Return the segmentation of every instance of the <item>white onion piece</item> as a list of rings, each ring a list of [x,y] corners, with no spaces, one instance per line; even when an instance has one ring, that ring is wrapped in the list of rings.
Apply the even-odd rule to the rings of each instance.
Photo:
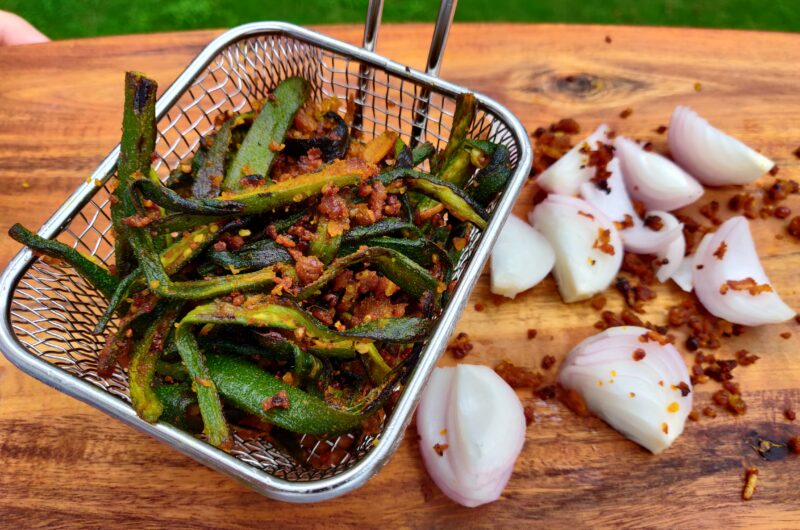
[[[694,267],[694,255],[684,256],[678,268],[670,276],[673,281],[685,292],[691,292],[693,289],[692,278]]]
[[[623,256],[623,247],[619,234],[614,225],[603,213],[581,199],[552,193],[529,214],[529,220],[549,241],[555,252],[555,266],[553,271],[563,301],[568,303],[587,299],[608,287],[619,271]],[[602,243],[599,239],[600,233],[608,230],[608,243],[613,254],[596,247],[596,243]]]
[[[794,317],[795,312],[784,303],[771,284],[763,269],[756,251],[746,218],[737,215],[723,223],[715,233],[706,235],[699,246],[695,255],[693,275],[693,283],[696,295],[705,308],[714,315],[733,323],[750,326],[784,322]],[[731,288],[728,281],[740,281],[750,278],[758,285],[767,285],[771,291],[752,294],[747,290],[738,290]],[[728,291],[723,294],[723,284]]]
[[[643,327],[622,326],[609,329],[582,342],[573,349],[562,366],[558,379],[562,387],[578,392],[583,398],[589,410],[627,437],[656,454],[668,448],[682,432],[686,419],[692,408],[692,397],[689,373],[681,356],[671,344],[662,345],[652,340],[643,342],[639,339],[649,331]],[[641,360],[634,360],[634,352],[640,347],[646,354]],[[685,397],[678,386],[683,382],[690,391]]]
[[[644,203],[648,209],[669,211],[677,209],[692,203],[699,199],[704,193],[702,185],[672,161],[656,153],[645,151],[639,144],[619,135],[615,140],[615,155],[620,159],[620,166],[627,189],[631,197]]]
[[[647,227],[636,212],[626,189],[619,166],[619,160],[615,158],[608,163],[606,168],[610,175],[606,181],[608,192],[599,188],[593,182],[587,182],[581,185],[580,190],[581,195],[585,200],[604,213],[608,218],[617,223],[624,223],[628,217],[633,226],[620,230],[625,249],[638,254],[657,254],[663,250],[679,237],[682,227],[663,228],[656,232]]]
[[[682,167],[703,183],[710,186],[741,185],[752,182],[774,167],[774,162],[736,139],[717,129],[689,107],[677,106],[673,112],[669,126],[668,143],[672,157]]]
[[[437,485],[449,498],[465,506],[472,507],[497,500],[509,479],[515,462],[524,444],[526,423],[522,406],[514,390],[492,370],[485,366],[460,364],[456,367],[435,369],[421,399],[417,415],[417,427],[420,438],[420,449],[428,472]],[[435,448],[438,443],[441,457]]]
[[[595,167],[588,167],[588,156],[585,152],[584,146],[588,146],[590,150],[597,150],[597,142],[608,143],[612,142],[607,138],[608,126],[602,123],[589,137],[577,144],[543,172],[539,176],[536,181],[539,186],[547,192],[566,195],[576,195],[581,184],[589,180],[595,174]]]
[[[677,227],[681,230],[680,235],[671,243],[656,254],[657,258],[663,262],[656,271],[656,278],[662,283],[666,282],[679,268],[684,258],[685,250],[685,239],[682,232],[683,226],[673,215],[667,212],[659,211],[650,211],[647,216],[657,216],[662,220],[663,224],[662,231],[667,230],[671,230]]]
[[[511,298],[537,284],[550,272],[555,262],[555,253],[546,238],[526,222],[511,214],[507,220],[494,245],[491,255],[491,292]]]

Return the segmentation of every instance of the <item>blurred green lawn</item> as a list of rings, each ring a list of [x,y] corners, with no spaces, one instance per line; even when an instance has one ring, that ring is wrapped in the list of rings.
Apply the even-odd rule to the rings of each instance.
[[[33,0],[0,0],[0,8],[18,13],[54,39],[103,35],[227,27],[258,20],[283,20],[303,25],[310,24],[353,22],[358,24],[363,21],[367,0]],[[456,21],[490,21],[595,23],[761,29],[767,30],[800,31],[800,0],[460,0]],[[384,9],[384,21],[432,21],[438,8],[438,0],[387,0]]]

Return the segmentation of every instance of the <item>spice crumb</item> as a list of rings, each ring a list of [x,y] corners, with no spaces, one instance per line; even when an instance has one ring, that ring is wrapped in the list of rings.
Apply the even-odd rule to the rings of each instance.
[[[621,111],[621,112],[619,116],[623,119],[627,119],[629,117],[633,114],[633,109],[629,107]]]
[[[475,311],[480,312],[481,312],[484,310],[485,306],[481,303],[476,303],[474,306]]]
[[[787,340],[791,338],[792,334],[791,332],[784,332],[779,335],[784,339]]]
[[[447,347],[447,351],[456,359],[463,359],[474,347],[470,340],[469,335],[463,332],[459,332],[455,339],[450,342]]]
[[[555,357],[551,355],[545,355],[541,363],[541,368],[545,370],[549,370],[551,368],[555,365],[556,361]]]
[[[449,444],[442,444],[438,443],[433,446],[434,450],[438,456],[442,457],[445,451],[449,448]]]
[[[597,294],[591,299],[590,304],[595,310],[601,310],[606,306],[607,300],[605,296]]]
[[[699,93],[702,89],[702,84],[699,82],[695,82],[693,86],[695,91]]]
[[[608,44],[612,43],[612,40],[611,36],[607,36],[609,35],[605,36],[605,42]],[[798,148],[798,151],[800,151],[800,148]],[[800,156],[799,154],[798,156]]]
[[[528,340],[532,340],[537,337],[538,331],[538,330],[531,328],[530,327],[527,331],[527,336]]]
[[[745,484],[744,489],[742,495],[742,500],[751,500],[753,496],[755,491],[759,473],[758,469],[754,467],[751,467],[747,469],[745,477]]]
[[[787,445],[795,454],[800,454],[800,435],[797,435],[791,438],[788,440]]]
[[[526,425],[529,425],[534,422],[534,412],[532,407],[530,406],[525,406],[523,409]]]
[[[794,421],[796,418],[796,414],[794,410],[789,405],[784,411],[784,415],[786,419],[790,421]]]

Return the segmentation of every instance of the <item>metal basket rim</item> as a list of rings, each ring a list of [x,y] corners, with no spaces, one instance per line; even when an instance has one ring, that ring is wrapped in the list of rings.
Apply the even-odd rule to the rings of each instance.
[[[150,424],[140,419],[129,405],[100,388],[70,374],[27,351],[12,329],[10,317],[13,295],[22,276],[34,262],[34,255],[24,247],[10,262],[0,277],[0,292],[5,293],[0,299],[0,350],[13,365],[42,382],[107,414],[153,437],[201,463],[234,478],[267,497],[290,502],[316,502],[340,496],[362,486],[386,464],[399,445],[415,409],[421,393],[455,326],[481,273],[492,246],[526,179],[532,160],[531,146],[525,129],[516,117],[494,100],[480,93],[475,93],[478,102],[501,119],[513,135],[519,146],[517,167],[487,226],[446,309],[440,317],[420,358],[380,436],[378,444],[350,468],[334,476],[310,481],[294,482],[272,476],[166,423]],[[428,86],[435,91],[454,96],[468,89],[412,69],[372,52],[292,24],[272,21],[251,23],[232,28],[216,38],[205,47],[167,89],[157,102],[156,111],[158,120],[172,107],[195,78],[224,48],[243,38],[273,34],[282,34],[361,61],[374,67]],[[51,238],[60,233],[71,219],[100,189],[94,180],[105,181],[114,170],[119,152],[118,144],[93,172],[37,231],[42,237]]]

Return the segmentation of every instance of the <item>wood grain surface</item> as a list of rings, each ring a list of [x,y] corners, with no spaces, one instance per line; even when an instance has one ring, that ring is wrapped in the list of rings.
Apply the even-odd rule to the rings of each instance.
[[[362,526],[367,527],[517,527],[525,524],[552,527],[800,527],[800,457],[762,461],[749,445],[758,435],[781,441],[800,432],[800,421],[788,422],[782,415],[787,402],[800,409],[800,326],[793,322],[754,330],[723,344],[723,358],[744,347],[762,357],[758,364],[735,371],[750,409],[743,418],[725,415],[688,424],[685,433],[667,453],[653,457],[594,418],[576,418],[556,401],[543,402],[524,390],[520,397],[535,410],[535,422],[528,427],[526,444],[501,501],[471,510],[453,504],[425,478],[413,426],[392,461],[367,486],[341,499],[302,507],[271,501],[30,378],[0,358],[0,527],[180,527],[205,528]],[[791,154],[800,144],[800,35],[650,28],[537,25],[455,25],[441,76],[494,97],[519,116],[529,131],[562,117],[575,117],[587,131],[604,120],[623,134],[653,141],[660,150],[667,139],[652,130],[667,122],[675,104],[690,104],[713,122],[778,161],[781,177],[800,178],[800,161]],[[0,48],[0,234],[16,221],[37,228],[76,187],[118,141],[124,70],[145,70],[165,87],[218,31],[68,41],[18,48]],[[597,314],[587,303],[562,305],[550,279],[511,302],[493,304],[484,274],[459,327],[470,333],[476,348],[463,362],[495,364],[501,359],[536,368],[546,353],[561,359],[575,343],[592,333]],[[755,221],[757,245],[767,271],[786,302],[800,309],[800,241],[774,236],[785,231],[782,221]],[[377,50],[400,63],[422,66],[432,27],[428,25],[395,25],[382,28]],[[682,296],[665,285],[648,309],[648,318],[663,323],[665,307]],[[746,466],[757,465],[761,471],[757,493],[749,503],[740,499]],[[320,31],[357,44],[362,30],[356,26],[328,27]],[[0,267],[5,265],[19,247],[3,234],[0,238]],[[531,208],[531,186],[526,187],[515,210],[521,216]],[[695,404],[706,405],[714,384],[697,387]],[[619,310],[623,301],[609,293],[609,307]],[[630,106],[634,113],[623,121],[618,114]],[[539,330],[535,340],[527,340],[527,328]],[[800,214],[797,195],[787,204]],[[731,196],[728,189],[702,199]],[[787,341],[778,334],[794,333]]]

